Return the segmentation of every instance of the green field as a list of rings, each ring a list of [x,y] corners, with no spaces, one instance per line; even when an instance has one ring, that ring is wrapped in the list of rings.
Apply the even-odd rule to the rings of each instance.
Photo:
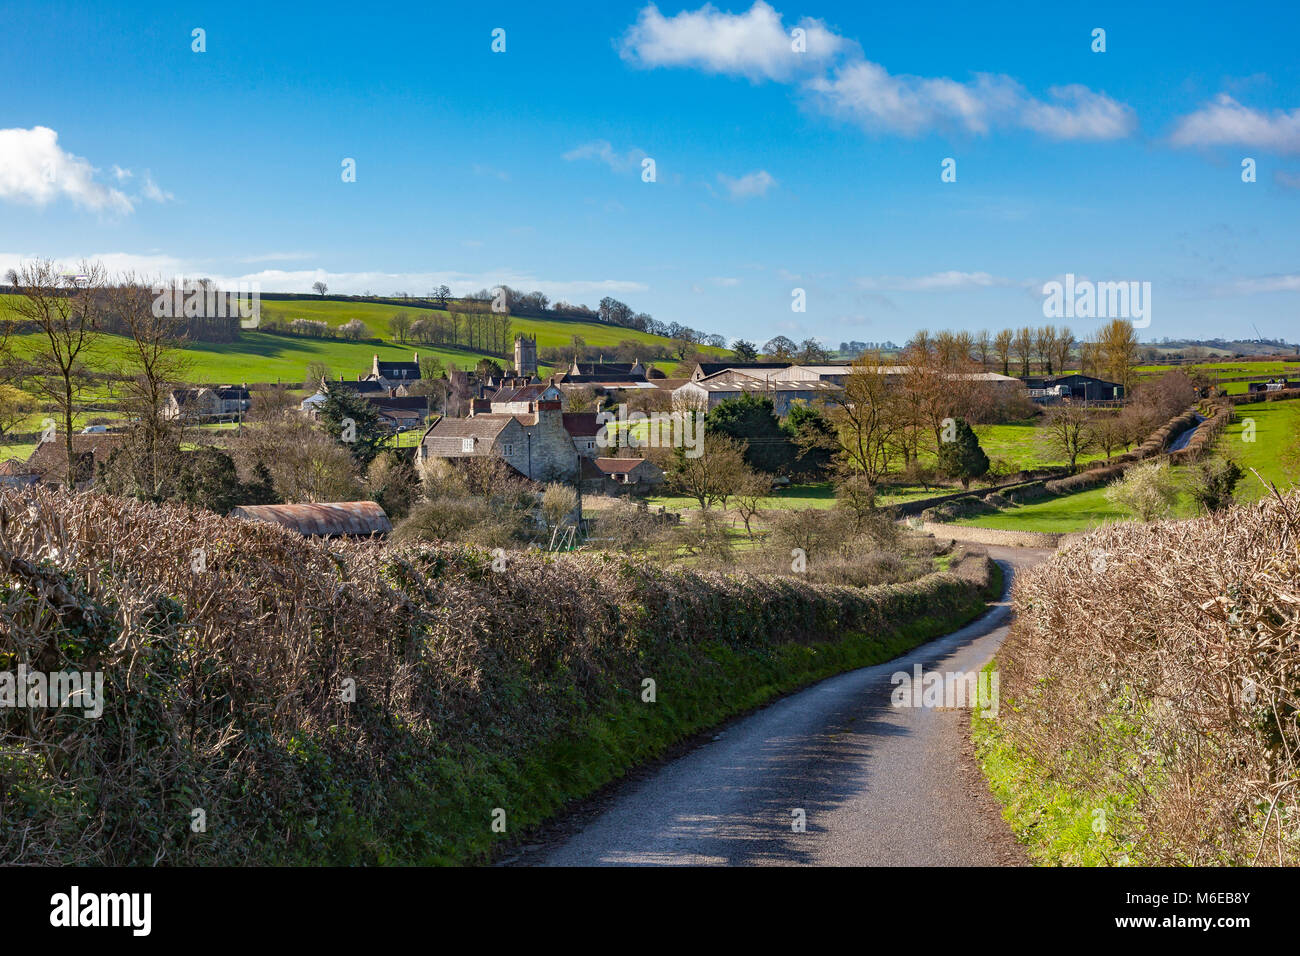
[[[1254,467],[1265,480],[1275,483],[1281,491],[1300,480],[1300,474],[1285,461],[1286,452],[1300,432],[1300,401],[1266,402],[1237,408],[1238,421],[1224,431],[1216,443],[1215,454],[1233,457],[1247,474],[1237,487],[1238,500],[1255,500],[1269,493],[1268,488],[1249,470]],[[1105,496],[1105,487],[1010,508],[997,514],[958,520],[955,524],[1013,530],[1063,532],[1084,531],[1107,522],[1130,520],[1130,516],[1110,503]],[[1175,509],[1174,517],[1191,517],[1196,511],[1188,494],[1181,494]],[[1243,441],[1241,436],[1250,434],[1248,423],[1254,422],[1254,441]]]
[[[1004,424],[975,426],[974,430],[984,451],[992,462],[998,462],[1014,470],[1025,470],[1067,466],[1069,461],[1044,451],[1040,445],[1041,430],[1036,423],[1030,421]],[[1080,456],[1079,460],[1081,464],[1104,458],[1100,452],[1089,452]]]

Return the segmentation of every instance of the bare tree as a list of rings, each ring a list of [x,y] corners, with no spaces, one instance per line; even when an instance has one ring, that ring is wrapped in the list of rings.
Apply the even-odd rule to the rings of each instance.
[[[1029,327],[1022,327],[1015,332],[1011,347],[1021,364],[1021,377],[1028,377],[1030,373],[1034,347],[1034,330]]]
[[[1038,328],[1034,332],[1034,348],[1038,356],[1040,364],[1047,376],[1053,375],[1053,361],[1055,354],[1057,333],[1054,326],[1049,324]]]
[[[116,377],[125,392],[120,404],[130,419],[132,440],[125,444],[126,453],[136,458],[131,471],[144,496],[150,500],[161,500],[165,486],[175,473],[180,447],[180,420],[168,419],[169,394],[188,376],[190,364],[179,348],[185,333],[184,318],[158,315],[151,286],[129,273],[105,290],[106,309],[129,338],[128,347],[116,369]]]
[[[81,262],[76,273],[61,272],[52,260],[34,260],[7,274],[8,281],[20,294],[12,309],[22,319],[34,325],[40,337],[39,345],[27,360],[28,376],[33,385],[53,403],[62,421],[67,471],[65,476],[69,490],[75,489],[77,472],[73,438],[74,421],[92,390],[95,381],[90,359],[100,334],[97,322],[106,276],[100,263]]]
[[[1055,363],[1056,374],[1064,374],[1067,370],[1071,353],[1075,345],[1075,341],[1071,329],[1065,325],[1057,334],[1053,348]]]
[[[1078,405],[1060,405],[1048,410],[1042,429],[1042,437],[1045,448],[1049,453],[1058,454],[1067,459],[1071,473],[1075,470],[1078,458],[1097,445],[1090,416],[1084,408]]]
[[[735,509],[743,522],[747,536],[752,540],[755,538],[752,522],[761,514],[764,505],[772,493],[771,481],[769,477],[750,469],[740,482],[734,494]]]
[[[670,490],[695,500],[705,512],[714,504],[720,504],[725,508],[727,500],[739,490],[750,470],[744,460],[745,444],[720,434],[708,434],[704,441],[704,454],[690,458],[682,447],[652,451],[652,457],[664,471],[666,485]]]
[[[988,371],[990,358],[993,353],[993,340],[988,330],[982,330],[975,335],[974,343],[975,353],[977,357],[982,371]]]
[[[323,297],[328,292],[328,287],[326,283],[322,281],[313,282],[312,288],[317,294]]]
[[[888,472],[892,452],[904,425],[898,393],[889,381],[879,353],[865,353],[854,363],[841,391],[831,399],[828,416],[834,428],[837,455],[842,464],[865,474],[873,484]]]
[[[1133,370],[1138,361],[1138,342],[1131,322],[1123,319],[1114,319],[1100,330],[1098,341],[1100,362],[1111,381],[1123,385],[1127,393],[1134,377]]]
[[[1009,375],[1009,367],[1013,346],[1014,333],[1009,329],[1002,329],[996,335],[994,341],[994,348],[1002,368],[1002,375]]]

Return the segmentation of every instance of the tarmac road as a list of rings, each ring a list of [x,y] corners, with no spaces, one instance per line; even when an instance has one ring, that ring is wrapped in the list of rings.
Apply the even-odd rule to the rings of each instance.
[[[838,675],[783,699],[723,729],[716,738],[617,790],[598,812],[558,842],[511,862],[566,866],[609,865],[1005,865],[1025,862],[971,759],[965,710],[891,706],[891,675],[920,663],[925,670],[975,672],[992,657],[1005,635],[1009,614],[1005,592],[1001,602],[974,623],[887,663]],[[1052,552],[1017,548],[987,548],[1003,566],[1009,588],[1015,569],[1032,566]],[[794,831],[795,810],[805,813],[806,831]]]

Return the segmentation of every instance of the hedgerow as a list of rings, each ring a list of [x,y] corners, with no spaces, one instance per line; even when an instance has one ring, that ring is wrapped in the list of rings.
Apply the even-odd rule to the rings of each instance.
[[[991,562],[972,559],[916,582],[861,589],[779,578],[684,572],[620,556],[510,553],[503,568],[491,553],[466,547],[305,540],[279,527],[93,494],[70,495],[38,489],[0,492],[0,668],[97,671],[105,677],[105,711],[97,721],[70,710],[0,709],[0,859],[6,862],[111,864],[467,862],[486,859],[494,847],[679,740],[783,691],[844,668],[882,661],[979,613]],[[507,837],[488,828],[495,808],[507,812]],[[643,702],[644,680],[656,681],[657,703]]]
[[[1094,832],[1099,846],[1123,846],[1129,863],[1207,865],[1298,864],[1300,853],[1300,492],[1188,521],[1107,525],[1018,579],[1012,594],[1017,617],[998,657],[1003,699],[998,718],[979,727],[985,754],[997,754],[997,779],[1025,838],[1045,862],[1061,862],[1052,847],[1071,845],[1074,856],[1088,857],[1064,831]],[[1075,817],[1058,812],[1068,804]]]

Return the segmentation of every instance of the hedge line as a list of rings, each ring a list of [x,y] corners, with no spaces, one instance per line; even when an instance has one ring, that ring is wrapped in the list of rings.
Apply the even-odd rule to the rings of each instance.
[[[1197,423],[1197,411],[1189,409],[1165,423],[1153,432],[1135,449],[1107,460],[1103,466],[1091,468],[1065,478],[1047,482],[1045,488],[1050,494],[1069,494],[1105,485],[1121,477],[1130,465],[1161,454],[1172,439]]]
[[[88,721],[78,712],[4,709],[0,719],[0,860],[31,863],[328,863],[461,862],[485,859],[503,837],[488,828],[492,809],[504,808],[511,837],[680,739],[782,692],[841,669],[888,659],[977,615],[994,569],[985,557],[909,584],[859,589],[773,579],[673,571],[617,555],[509,555],[502,571],[487,552],[450,546],[388,547],[306,540],[277,527],[96,495],[67,496],[40,488],[0,492],[0,669],[102,671],[106,688],[103,718]],[[641,700],[646,678],[657,682],[657,703]],[[191,827],[197,809],[206,815],[206,831]]]

